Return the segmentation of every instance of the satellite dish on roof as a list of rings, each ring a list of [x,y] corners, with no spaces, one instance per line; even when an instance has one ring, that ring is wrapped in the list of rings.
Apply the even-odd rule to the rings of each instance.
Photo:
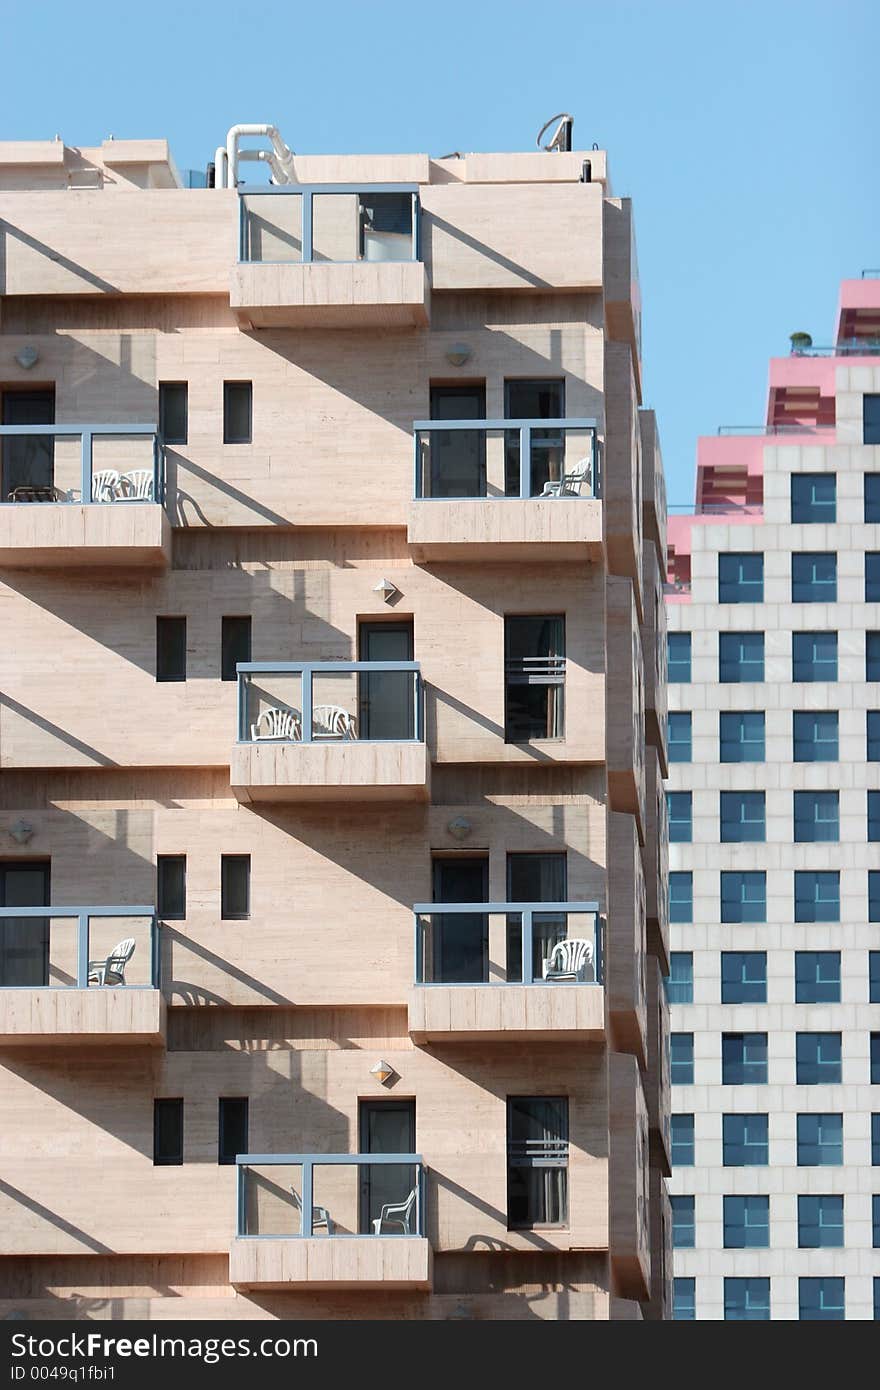
[[[548,151],[555,150],[561,152],[569,152],[572,148],[572,134],[574,117],[567,113],[557,113],[543,125],[536,139],[537,148]],[[555,121],[557,124],[550,139],[546,144],[542,144],[542,138],[549,128],[554,125]]]

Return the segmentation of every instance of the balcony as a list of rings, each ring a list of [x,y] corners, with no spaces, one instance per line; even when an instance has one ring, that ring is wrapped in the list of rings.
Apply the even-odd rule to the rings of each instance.
[[[230,301],[243,327],[272,327],[375,328],[425,326],[429,320],[429,290],[419,244],[420,215],[418,185],[398,184],[369,185],[323,184],[289,187],[241,189],[239,200],[239,262],[232,273]]]
[[[1,425],[3,501],[0,505],[0,568],[123,567],[128,570],[164,568],[170,561],[171,528],[164,510],[164,452],[155,424],[84,424]]]
[[[243,1289],[394,1289],[429,1290],[432,1282],[432,1250],[425,1236],[425,1167],[419,1154],[244,1155],[237,1156],[237,1231],[230,1250],[229,1282]]]
[[[0,1047],[31,1045],[68,1045],[74,1043],[165,1044],[165,1004],[159,988],[159,940],[154,907],[138,906],[74,907],[42,906],[0,907]]]
[[[416,1043],[537,1040],[583,1042],[602,1040],[605,1030],[604,974],[601,924],[596,903],[437,903],[415,905],[415,985],[409,996],[409,1033]]]
[[[230,759],[232,789],[240,801],[418,801],[428,799],[430,765],[424,735],[423,687],[418,662],[239,663],[238,669],[238,738]]]
[[[595,419],[440,420],[414,422],[415,486],[408,521],[408,540],[415,562],[491,560],[496,561],[558,561],[598,559],[602,552],[601,492]]]

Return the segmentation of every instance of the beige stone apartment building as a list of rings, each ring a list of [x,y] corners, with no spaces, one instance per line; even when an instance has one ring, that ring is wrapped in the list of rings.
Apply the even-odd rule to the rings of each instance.
[[[660,978],[668,970],[665,773],[664,483],[654,415],[641,407],[640,310],[630,202],[611,195],[604,152],[294,157],[273,128],[242,129],[218,153],[211,186],[185,187],[163,140],[0,144],[0,623],[0,1317],[87,1318],[610,1319],[664,1316],[669,1279],[667,1022]]]

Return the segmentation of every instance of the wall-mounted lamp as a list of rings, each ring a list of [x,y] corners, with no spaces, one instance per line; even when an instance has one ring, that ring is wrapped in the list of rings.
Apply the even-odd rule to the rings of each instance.
[[[373,588],[373,592],[380,594],[386,603],[390,602],[392,598],[400,592],[397,586],[391,581],[386,578],[382,578]]]
[[[18,351],[15,355],[15,360],[19,366],[25,369],[29,369],[33,367],[39,359],[39,350],[34,346],[25,346]]]
[[[456,817],[448,823],[447,828],[448,833],[454,838],[458,840],[464,839],[471,833],[472,827],[471,823],[463,817]]]
[[[9,834],[18,844],[23,845],[27,843],[32,837],[34,833],[34,827],[22,819],[20,819],[9,828]]]
[[[379,1059],[370,1069],[371,1074],[383,1085],[396,1075],[394,1068],[387,1061]]]
[[[457,342],[450,345],[445,354],[447,362],[455,366],[462,366],[469,360],[472,354],[472,350],[468,344]]]

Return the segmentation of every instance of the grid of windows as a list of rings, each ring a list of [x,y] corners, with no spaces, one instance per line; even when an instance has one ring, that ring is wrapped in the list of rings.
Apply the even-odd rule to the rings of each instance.
[[[718,556],[718,597],[721,604],[753,602],[761,602],[763,598],[763,553],[725,553]]]
[[[841,959],[839,951],[797,951],[795,955],[795,1003],[839,1003],[841,991]]]
[[[837,711],[794,711],[793,716],[793,753],[795,762],[810,762],[837,761],[839,754],[839,716]]]
[[[766,1032],[723,1034],[721,1040],[722,1070],[722,1085],[766,1084],[768,1079],[768,1046]]]
[[[839,842],[839,793],[835,791],[795,791],[793,798],[794,826],[794,839],[796,843],[811,842]]]
[[[671,1196],[670,1201],[672,1220],[672,1243],[674,1249],[695,1248],[695,1200],[693,1196]]]
[[[770,1279],[765,1277],[725,1277],[724,1282],[724,1320],[770,1320]]]
[[[836,519],[836,474],[791,474],[791,523],[804,524],[833,523]]]
[[[791,591],[792,603],[835,603],[837,598],[837,556],[835,552],[793,552],[791,560]]]
[[[669,875],[669,916],[670,922],[676,924],[693,922],[693,877],[691,871],[671,871]]]
[[[842,1080],[841,1034],[830,1032],[804,1032],[796,1034],[796,1080],[799,1085],[835,1084]]]
[[[767,914],[766,899],[766,873],[762,871],[721,871],[721,921],[725,923],[765,923]]]
[[[671,1152],[672,1167],[689,1166],[694,1166],[694,1113],[677,1113],[670,1116]]]
[[[692,758],[692,716],[690,712],[670,712],[668,716],[667,731],[668,757],[669,763],[690,763]]]
[[[792,680],[796,683],[812,683],[826,681],[836,681],[838,677],[838,636],[836,632],[824,631],[797,631],[792,634]]]
[[[845,1302],[844,1279],[840,1277],[801,1277],[798,1282],[799,1286],[799,1320],[845,1320]]]
[[[728,791],[720,793],[720,826],[722,842],[764,842],[766,835],[765,810],[765,792],[742,792]]]
[[[689,1004],[693,1002],[693,952],[670,952],[670,972],[665,983],[667,999],[670,1004]]]
[[[692,792],[667,792],[667,802],[670,843],[690,843],[692,839]]]
[[[722,1116],[722,1133],[723,1165],[727,1167],[766,1166],[769,1160],[768,1117],[766,1113],[748,1114],[726,1114]]]
[[[739,1196],[733,1195],[723,1197],[723,1215],[724,1247],[730,1249],[769,1248],[769,1197],[762,1195]]]
[[[843,1148],[842,1115],[838,1113],[814,1113],[797,1115],[797,1166],[841,1166],[843,1162]]]
[[[805,870],[794,872],[794,890],[795,922],[840,922],[840,892],[838,871],[814,871]]]
[[[744,712],[721,712],[719,720],[720,754],[721,762],[743,763],[748,762],[763,762],[765,758],[765,715],[763,711],[746,711]]]
[[[722,683],[759,683],[764,681],[764,633],[744,632],[742,633],[719,633],[719,678]],[[880,651],[878,651],[878,665],[880,665]]]
[[[669,632],[667,636],[667,678],[669,684],[690,683],[691,679],[691,633],[685,633]]]
[[[729,952],[721,953],[721,1002],[734,1004],[745,1003],[765,1003],[767,990],[767,962],[766,951]]]
[[[685,1085],[693,1084],[694,1078],[694,1033],[670,1033],[670,1069],[672,1084]]]

